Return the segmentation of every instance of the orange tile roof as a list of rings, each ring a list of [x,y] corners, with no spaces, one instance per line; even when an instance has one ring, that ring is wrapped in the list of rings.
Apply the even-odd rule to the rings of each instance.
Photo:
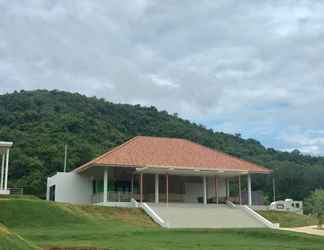
[[[151,167],[162,168],[212,170],[229,171],[246,171],[250,173],[271,173],[271,170],[264,167],[259,166],[255,164],[229,155],[193,142],[185,139],[156,137],[138,136],[133,138],[121,145],[116,147],[104,154],[81,166],[74,171],[80,172],[93,166],[116,166],[139,167]]]

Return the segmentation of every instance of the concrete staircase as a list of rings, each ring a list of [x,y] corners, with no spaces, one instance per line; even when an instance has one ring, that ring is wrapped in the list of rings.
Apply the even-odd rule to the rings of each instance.
[[[207,204],[209,205],[197,204],[191,204],[169,203],[168,206],[164,203],[157,204],[153,203],[146,204],[162,219],[167,227],[172,228],[263,228],[267,227],[266,225],[246,211],[245,207],[238,206],[234,208],[225,205]]]

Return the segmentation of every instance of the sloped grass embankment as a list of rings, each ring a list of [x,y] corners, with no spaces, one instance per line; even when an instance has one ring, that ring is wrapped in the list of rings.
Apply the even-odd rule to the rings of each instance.
[[[303,215],[289,212],[277,211],[256,211],[261,215],[269,220],[274,223],[280,223],[280,227],[285,228],[289,228],[300,227],[316,225],[318,220],[314,217],[309,215]]]
[[[14,235],[11,242],[17,244],[17,248],[3,248],[5,240],[0,239],[0,249],[20,249],[24,250],[35,249],[31,243],[38,246],[57,247],[95,247],[100,249],[119,250],[146,250],[199,249],[209,250],[213,249],[224,250],[262,250],[297,250],[322,250],[324,245],[324,237],[314,236],[290,232],[264,229],[234,230],[168,230],[160,228],[155,224],[139,209],[123,209],[87,206],[81,206],[53,203],[40,200],[12,199],[14,200],[0,200],[0,223],[4,224],[10,231],[18,234],[28,241],[27,242]]]

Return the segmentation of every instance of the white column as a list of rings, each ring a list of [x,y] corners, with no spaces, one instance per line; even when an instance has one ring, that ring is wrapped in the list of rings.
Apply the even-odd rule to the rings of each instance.
[[[207,185],[206,176],[203,176],[203,202],[206,206],[207,204]]]
[[[107,202],[108,198],[107,200],[108,192],[108,170],[109,169],[105,168],[104,173],[104,189],[103,196],[104,194],[103,201],[103,202]]]
[[[214,179],[215,183],[215,189],[216,201],[217,206],[219,202],[218,187],[218,179],[216,175]]]
[[[169,198],[169,176],[167,172],[166,177],[166,204],[168,208]]]
[[[241,176],[238,176],[238,180],[239,190],[239,202],[241,206],[242,204],[242,199],[241,184]]]
[[[1,172],[1,178],[0,183],[1,181],[0,186],[0,190],[3,190],[4,188],[4,184],[3,186],[4,182],[4,170],[5,164],[4,166],[5,162],[5,153],[3,153],[2,156]]]
[[[9,148],[7,149],[6,162],[5,177],[4,186],[4,190],[7,190],[8,189],[7,185],[8,181],[8,176],[9,160],[9,153],[10,149]]]
[[[134,190],[134,176],[132,173],[131,180],[131,192],[133,196]]]
[[[273,183],[273,202],[277,201],[276,200],[276,188],[275,183],[275,179],[274,176],[272,181],[273,181],[272,185]]]
[[[159,175],[157,174],[155,174],[155,203],[159,203]]]
[[[230,185],[229,178],[226,178],[226,193],[227,201],[230,197]]]
[[[143,173],[140,173],[140,203],[143,203]]]
[[[251,206],[252,206],[252,193],[251,180],[251,176],[249,173],[247,177],[248,191],[248,205]]]

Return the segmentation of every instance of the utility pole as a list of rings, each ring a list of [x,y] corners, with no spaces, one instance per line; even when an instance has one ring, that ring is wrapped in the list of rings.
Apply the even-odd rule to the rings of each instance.
[[[275,181],[275,177],[273,177],[273,184],[272,182],[273,186],[273,202],[277,201],[276,200],[276,192]]]
[[[68,149],[67,144],[65,144],[65,150],[64,165],[64,172],[66,172],[67,164],[67,147]]]

